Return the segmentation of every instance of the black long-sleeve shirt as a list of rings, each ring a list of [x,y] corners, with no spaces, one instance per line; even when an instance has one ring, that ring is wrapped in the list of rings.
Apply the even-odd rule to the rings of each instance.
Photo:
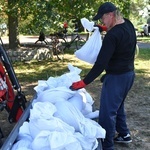
[[[90,83],[101,74],[104,70],[109,74],[120,74],[134,70],[134,58],[136,46],[136,36],[135,29],[133,25],[129,20],[125,19],[124,18],[125,22],[124,23],[116,25],[107,32],[103,41],[101,49],[99,53],[96,61],[89,73],[87,75],[83,80],[85,84],[89,84]]]

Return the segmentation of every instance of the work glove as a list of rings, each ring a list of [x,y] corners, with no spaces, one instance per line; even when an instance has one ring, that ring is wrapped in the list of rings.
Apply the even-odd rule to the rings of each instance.
[[[86,85],[83,80],[80,80],[80,81],[72,83],[72,85],[70,87],[71,90],[77,90],[85,87]]]
[[[98,24],[99,25],[94,25],[94,27],[98,27],[100,32],[105,31],[107,31],[107,27],[105,26],[100,25]]]

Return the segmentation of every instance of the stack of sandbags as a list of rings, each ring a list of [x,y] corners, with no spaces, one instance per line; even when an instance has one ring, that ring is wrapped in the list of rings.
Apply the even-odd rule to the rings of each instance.
[[[20,128],[18,136],[17,141],[13,146],[13,150],[25,149],[28,150],[89,150],[93,150],[97,148],[98,144],[97,139],[100,138],[105,138],[105,130],[96,122],[89,118],[98,116],[98,111],[92,112],[92,106],[94,102],[92,98],[88,92],[84,89],[79,90],[77,91],[73,91],[69,89],[70,85],[74,82],[80,80],[80,75],[81,70],[71,65],[68,65],[70,72],[63,75],[59,77],[51,77],[46,81],[39,81],[38,85],[34,88],[37,93],[37,97],[33,100],[32,107],[30,113],[29,122],[25,122]]]

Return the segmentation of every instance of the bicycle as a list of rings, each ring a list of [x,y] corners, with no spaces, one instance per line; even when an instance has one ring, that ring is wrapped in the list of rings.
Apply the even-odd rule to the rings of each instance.
[[[76,33],[70,34],[65,33],[65,34],[61,32],[57,33],[56,32],[56,37],[57,37],[62,46],[63,51],[65,51],[65,50],[70,48],[74,46],[76,49],[77,50],[85,44],[86,40],[85,40],[82,38],[81,38],[80,34]]]
[[[51,38],[50,37],[51,41],[51,44],[49,44],[49,47],[51,51],[52,57],[53,58],[54,54],[56,56],[58,60],[63,60],[64,56],[64,51],[60,41],[59,40],[58,36],[56,35],[58,34],[50,34]]]

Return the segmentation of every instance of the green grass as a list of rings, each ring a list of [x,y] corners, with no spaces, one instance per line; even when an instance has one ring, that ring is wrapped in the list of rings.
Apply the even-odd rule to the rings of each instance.
[[[140,49],[140,51],[139,55],[135,60],[135,70],[138,75],[145,75],[149,77],[150,77],[150,49]]]
[[[57,60],[57,58],[54,58],[54,60],[49,59],[51,60],[36,61],[36,60],[29,62],[19,62],[13,63],[13,66],[18,79],[22,82],[35,82],[39,80],[47,80],[50,76],[54,77],[59,76],[69,71],[67,66],[68,66],[69,63],[77,67],[78,67],[83,70],[81,74],[81,76],[84,76],[91,67],[91,65],[82,61],[81,61],[74,56],[73,54],[73,50],[67,50],[69,51],[65,51],[64,60]]]
[[[27,63],[25,62],[19,62],[13,63],[13,66],[18,79],[21,82],[36,82],[39,80],[47,80],[50,76],[54,77],[59,76],[69,71],[67,67],[67,66],[69,63],[73,65],[82,69],[81,76],[82,77],[84,77],[88,72],[92,66],[92,65],[89,64],[79,60],[80,59],[75,58],[75,57],[72,50],[68,50],[70,51],[65,52],[64,61],[59,61],[56,59],[52,60],[36,61],[32,61]],[[139,55],[135,60],[135,71],[137,75],[137,77],[144,76],[149,79],[150,75],[150,49],[140,49],[140,51]]]
[[[148,36],[143,36],[145,37],[137,37],[137,41],[139,41],[146,42],[146,43],[150,42],[150,36],[146,37]]]

